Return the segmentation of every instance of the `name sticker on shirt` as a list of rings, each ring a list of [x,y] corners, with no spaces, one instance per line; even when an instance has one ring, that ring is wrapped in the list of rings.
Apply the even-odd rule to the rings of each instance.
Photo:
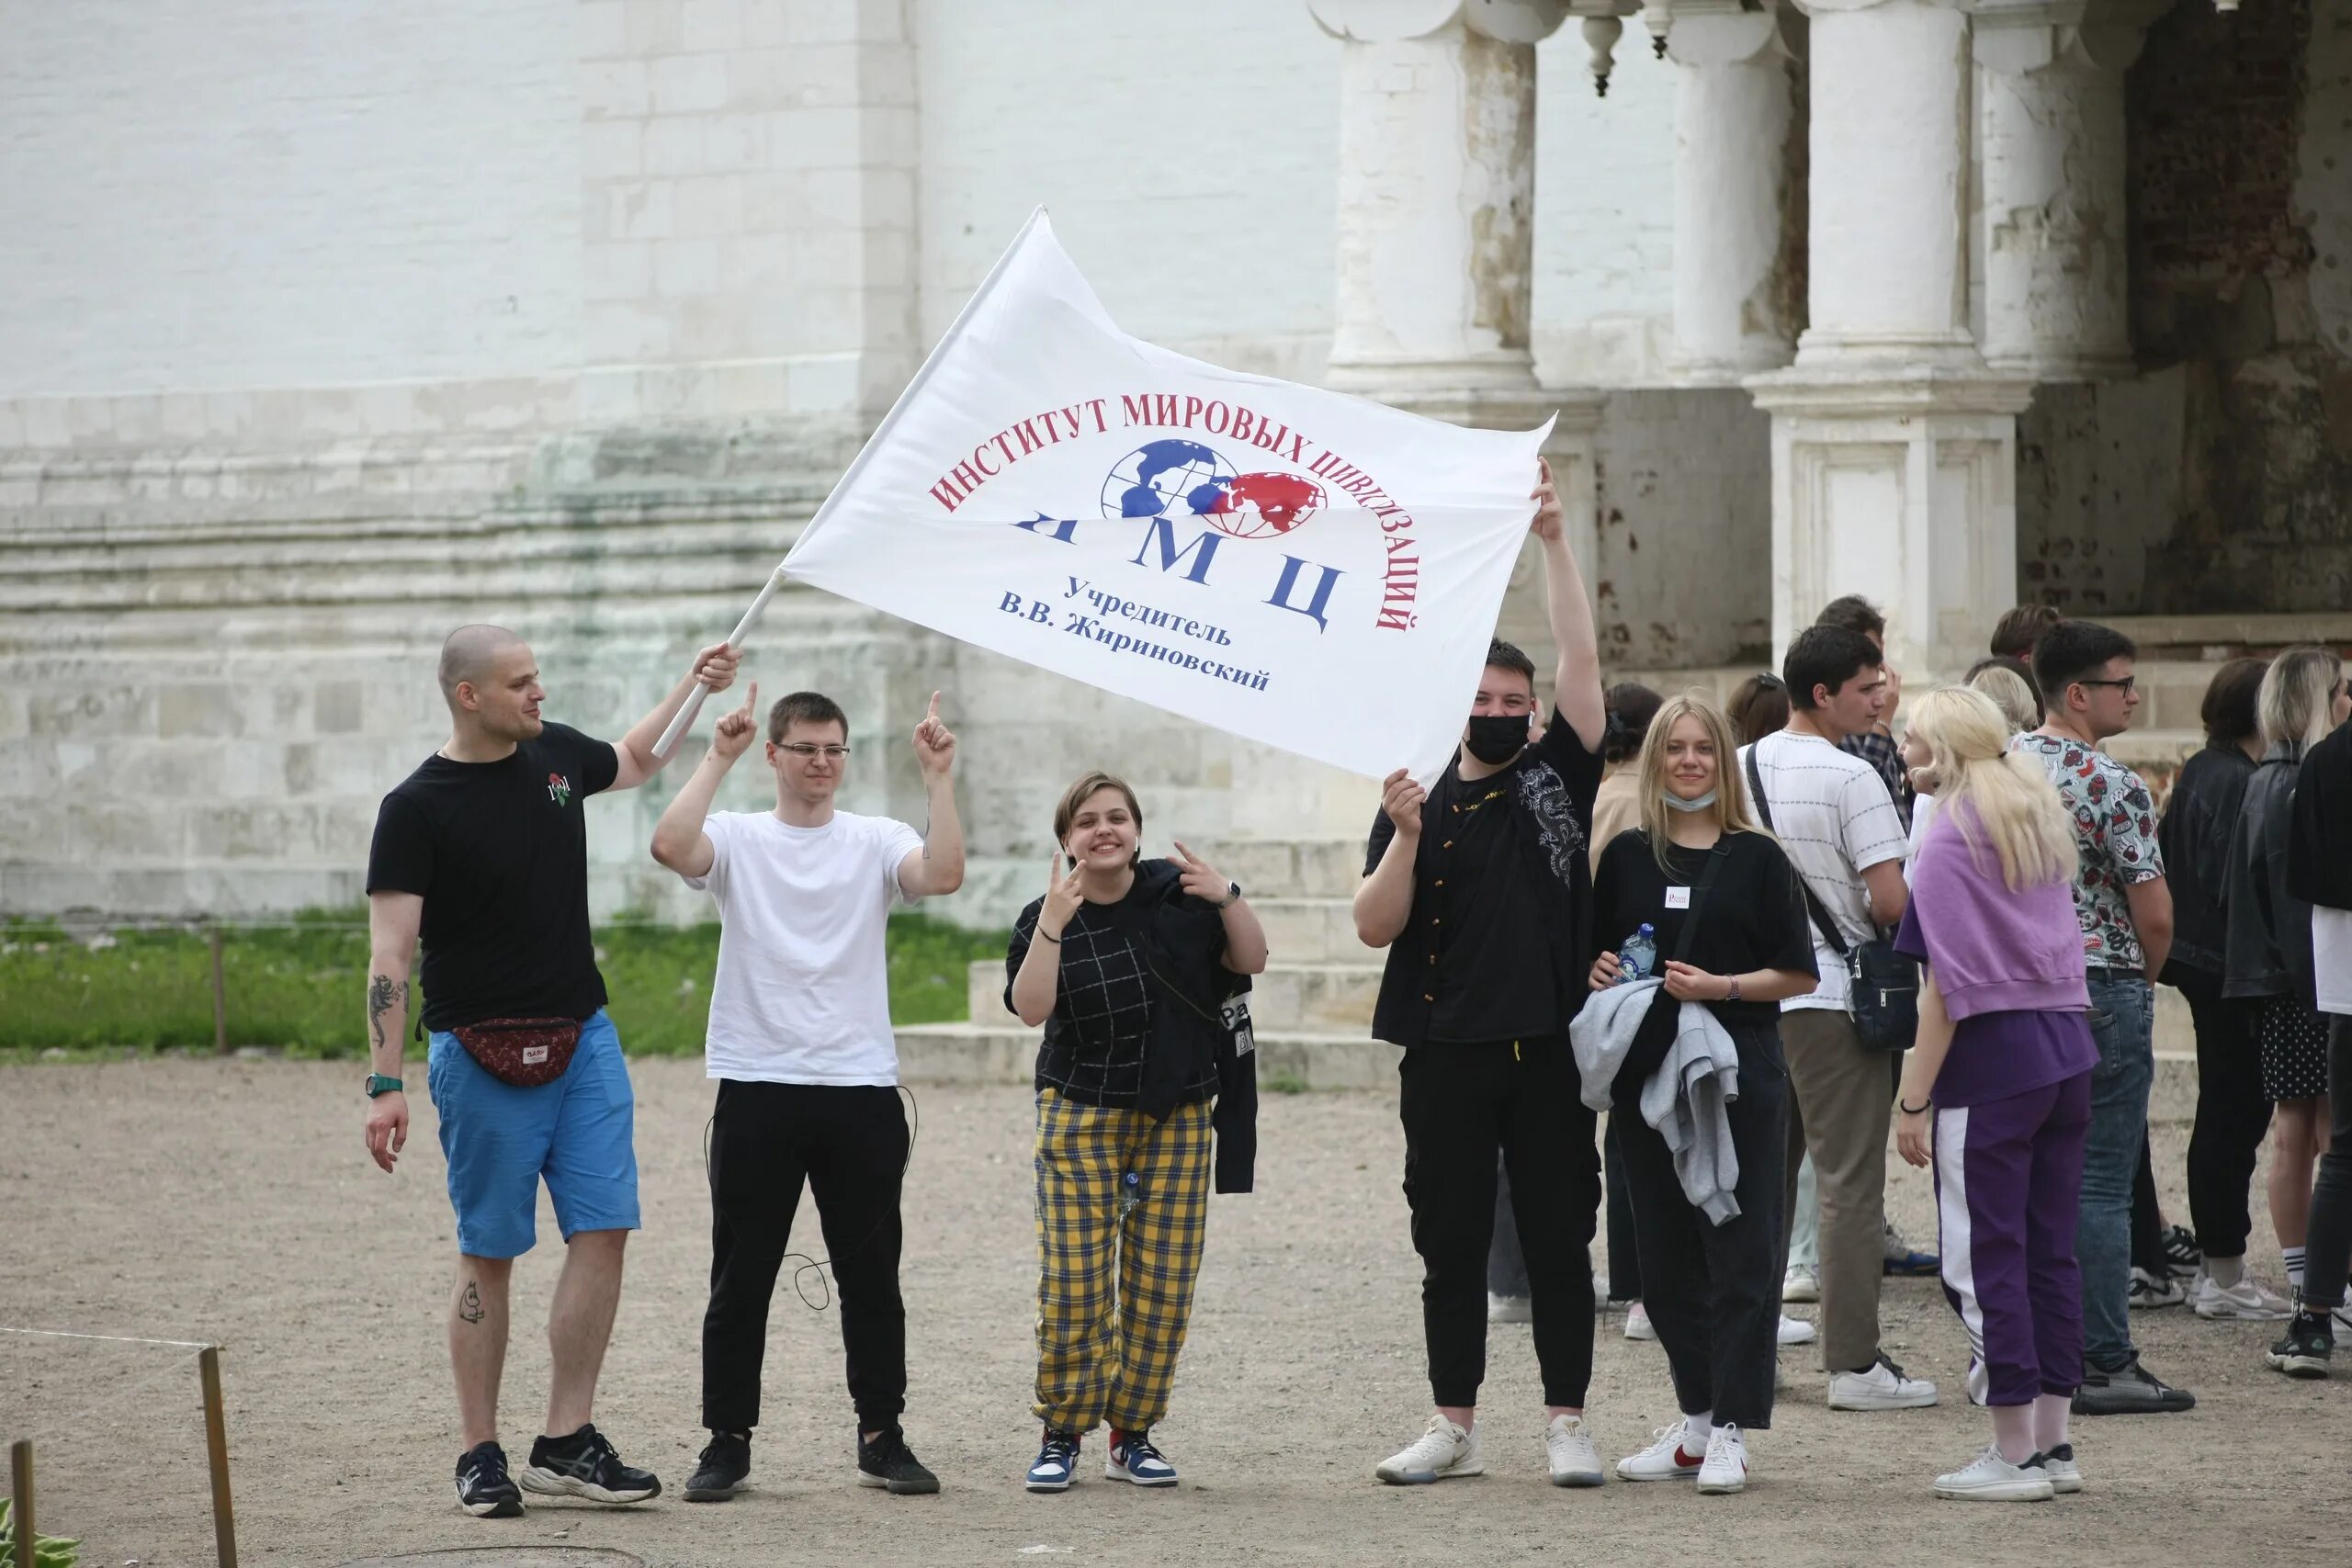
[[[1668,909],[1679,909],[1687,910],[1690,906],[1691,888],[1685,886],[1668,886],[1665,891],[1665,908]]]

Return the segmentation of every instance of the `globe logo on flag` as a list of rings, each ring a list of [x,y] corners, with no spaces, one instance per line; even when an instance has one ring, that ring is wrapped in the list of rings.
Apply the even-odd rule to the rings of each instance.
[[[1224,487],[1234,479],[1234,470],[1216,453],[1200,444],[1178,438],[1151,442],[1121,459],[1105,480],[1101,499],[1105,516],[1136,518],[1172,514],[1182,516],[1204,514],[1224,496]]]
[[[1304,476],[1274,472],[1237,473],[1214,449],[1189,440],[1167,439],[1148,444],[1124,457],[1107,476],[1100,499],[1104,516],[1140,518],[1171,515],[1198,517],[1226,535],[1242,538],[1266,537],[1286,533],[1310,518],[1326,502],[1322,488]]]

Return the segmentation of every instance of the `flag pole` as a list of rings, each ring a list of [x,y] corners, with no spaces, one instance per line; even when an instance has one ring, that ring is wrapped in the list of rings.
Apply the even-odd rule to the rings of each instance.
[[[698,681],[695,688],[662,733],[653,749],[657,759],[666,761],[683,735],[692,725],[708,692],[708,686]],[[761,617],[769,601],[785,581],[784,568],[781,562],[774,570],[728,638],[728,647],[740,651],[748,634]]]

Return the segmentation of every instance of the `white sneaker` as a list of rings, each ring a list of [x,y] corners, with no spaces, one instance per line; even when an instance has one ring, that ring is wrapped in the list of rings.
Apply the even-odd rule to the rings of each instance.
[[[1596,1487],[1603,1484],[1604,1477],[1601,1462],[1584,1422],[1577,1416],[1564,1415],[1553,1416],[1547,1425],[1545,1438],[1550,1481],[1556,1487]]]
[[[1743,1491],[1747,1483],[1747,1464],[1743,1438],[1736,1425],[1725,1425],[1713,1428],[1703,1461],[1697,1477],[1697,1491],[1706,1495],[1731,1495]]]
[[[1493,1324],[1531,1323],[1532,1315],[1531,1297],[1506,1295],[1489,1292],[1488,1296],[1488,1323]]]
[[[1375,1478],[1389,1484],[1424,1484],[1453,1478],[1485,1474],[1475,1430],[1465,1430],[1441,1414],[1434,1414],[1420,1439],[1376,1466]]]
[[[1932,1381],[1910,1378],[1882,1352],[1871,1368],[1864,1372],[1839,1371],[1829,1378],[1827,1404],[1833,1410],[1871,1412],[1933,1406],[1938,1403],[1938,1388]]]
[[[1628,1307],[1623,1336],[1628,1340],[1657,1341],[1657,1335],[1643,1303],[1636,1301]]]
[[[1995,1448],[1989,1447],[1965,1468],[1936,1477],[1934,1495],[1943,1499],[2000,1501],[2043,1501],[2053,1497],[2053,1485],[2045,1470],[2037,1465],[2013,1465],[2002,1458]]]
[[[2053,1493],[2059,1495],[2080,1494],[2084,1489],[2084,1481],[2070,1443],[2062,1443],[2030,1459],[2028,1468],[2038,1466],[2043,1470],[2050,1481]]]
[[[1780,1317],[1776,1342],[1781,1346],[1811,1344],[1817,1338],[1816,1325],[1812,1322],[1782,1314]]]
[[[1615,1468],[1621,1479],[1636,1483],[1693,1478],[1700,1472],[1705,1454],[1690,1454],[1684,1446],[1690,1431],[1683,1420],[1655,1430],[1650,1446],[1620,1461]]]
[[[2221,1320],[2284,1321],[2292,1315],[2290,1303],[2270,1292],[2251,1275],[2242,1276],[2237,1283],[2223,1288],[2209,1275],[2199,1275],[2191,1297],[2192,1311],[2200,1318]]]
[[[1791,1266],[1785,1273],[1781,1299],[1784,1303],[1815,1303],[1821,1300],[1819,1277],[1816,1270],[1802,1266]]]

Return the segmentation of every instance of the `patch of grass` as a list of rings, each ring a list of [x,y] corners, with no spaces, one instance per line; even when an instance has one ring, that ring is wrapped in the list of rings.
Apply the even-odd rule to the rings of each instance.
[[[1306,1093],[1311,1087],[1306,1078],[1295,1071],[1285,1068],[1268,1072],[1261,1080],[1261,1088],[1264,1092],[1276,1094],[1292,1095]]]
[[[210,1047],[214,1040],[209,939],[199,931],[122,931],[86,943],[53,923],[18,920],[0,927],[0,1050]],[[230,930],[223,938],[222,968],[230,1043],[279,1046],[300,1057],[358,1057],[368,947],[363,910],[309,911],[283,928]],[[679,929],[622,919],[594,932],[600,965],[625,1046],[634,1054],[692,1054],[701,1051],[719,934],[716,922]],[[902,1024],[957,1021],[967,1017],[966,970],[972,960],[1003,957],[1007,933],[972,931],[912,913],[892,919],[888,929],[888,966],[893,1019]]]

